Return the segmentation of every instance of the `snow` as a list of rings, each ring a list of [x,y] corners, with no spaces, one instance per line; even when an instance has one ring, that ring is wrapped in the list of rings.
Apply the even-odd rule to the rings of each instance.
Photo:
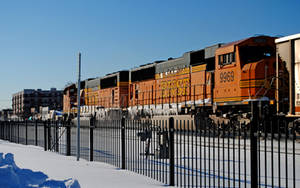
[[[178,185],[184,185],[188,186],[217,184],[222,187],[229,187],[233,185],[238,185],[242,187],[251,187],[251,162],[250,158],[251,154],[250,143],[250,139],[221,137],[196,136],[190,133],[182,134],[175,133],[174,137],[175,163],[175,183]],[[293,142],[288,139],[286,144],[284,139],[273,139],[259,140],[258,145],[260,152],[258,150],[258,172],[260,186],[272,187],[272,182],[275,187],[279,187],[279,183],[283,185],[293,186],[294,181],[293,177],[295,169],[295,182],[297,186],[300,185],[300,180],[298,177],[300,173],[300,143],[295,142],[295,156],[293,156]],[[169,176],[169,159],[164,159],[157,157],[158,151],[159,136],[156,131],[152,131],[152,135],[149,153],[154,154],[146,157],[140,154],[145,154],[146,142],[141,142],[140,137],[137,136],[140,130],[136,129],[126,129],[126,162],[125,166],[129,169],[136,172],[154,175],[157,179],[168,180]],[[112,163],[116,159],[120,159],[121,151],[120,153],[121,138],[110,128],[99,128],[94,130],[94,160]],[[89,129],[81,129],[81,157],[89,158]],[[76,130],[74,127],[71,131],[71,153],[76,155]],[[66,137],[62,137],[60,141],[60,151],[65,154],[66,144]]]
[[[32,187],[47,187],[52,188],[50,187],[71,188],[80,188],[80,186],[77,180],[69,179],[62,181],[53,180],[48,178],[48,176],[41,172],[33,172],[32,170],[28,169],[21,169],[16,165],[14,160],[14,156],[12,153],[8,153],[4,155],[0,152],[0,183],[1,187],[12,188],[19,188],[23,187],[27,188]]]
[[[163,184],[144,176],[125,170],[121,170],[108,164],[97,162],[90,162],[83,159],[76,161],[76,157],[59,155],[59,154],[48,151],[44,151],[43,148],[35,146],[28,146],[11,143],[6,141],[0,140],[0,153],[4,153],[0,157],[0,187],[25,187],[27,186],[11,186],[14,185],[24,185],[21,181],[30,181],[27,187],[64,187],[63,185],[68,188],[77,188],[79,187],[84,188],[107,187],[112,188],[116,187],[129,188],[138,188],[143,187],[147,188],[164,186]]]

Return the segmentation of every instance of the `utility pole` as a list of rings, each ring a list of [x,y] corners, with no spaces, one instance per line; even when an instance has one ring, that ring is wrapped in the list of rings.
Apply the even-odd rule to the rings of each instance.
[[[80,155],[80,86],[81,80],[80,82],[81,72],[81,54],[79,51],[78,60],[78,79],[77,96],[77,161],[79,161]]]

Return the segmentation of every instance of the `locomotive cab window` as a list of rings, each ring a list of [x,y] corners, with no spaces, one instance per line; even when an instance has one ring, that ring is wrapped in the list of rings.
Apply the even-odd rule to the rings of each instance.
[[[275,55],[275,49],[269,46],[244,46],[240,48],[240,54],[241,60],[243,63],[247,63],[256,62],[261,60]]]
[[[231,64],[235,62],[235,54],[234,52],[232,53],[223,54],[218,56],[219,64],[221,66],[227,65]]]

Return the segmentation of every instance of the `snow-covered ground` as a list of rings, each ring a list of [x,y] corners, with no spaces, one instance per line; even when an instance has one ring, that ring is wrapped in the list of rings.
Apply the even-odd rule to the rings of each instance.
[[[221,187],[251,187],[251,159],[250,140],[241,138],[231,138],[200,136],[185,134],[174,134],[175,165],[175,184],[190,187],[204,187],[215,184]],[[261,140],[257,143],[260,150],[258,153],[258,180],[261,187],[281,187],[283,186],[292,187],[294,182],[293,177],[295,173],[295,187],[300,186],[300,181],[299,177],[300,171],[300,144],[295,141],[295,156],[293,156],[293,142],[289,139],[286,144],[284,139],[273,139],[273,146],[271,145],[272,141],[269,137],[267,140]],[[139,137],[137,136],[138,130],[126,130],[126,137],[125,141],[126,151],[126,166],[129,170],[152,175],[157,179],[166,180],[163,182],[168,182],[169,176],[169,159],[162,159],[152,154],[147,158],[140,153],[145,153],[145,142],[141,142]],[[121,142],[120,135],[115,133],[113,129],[107,129],[103,128],[94,130],[94,160],[97,160],[110,163],[116,159],[120,159]],[[81,156],[88,159],[89,155],[89,134],[88,130],[81,129]],[[158,139],[157,132],[152,131],[152,135],[149,153],[155,154],[158,149]],[[73,128],[71,148],[73,155],[76,153],[76,132]],[[65,136],[60,141],[61,150],[65,151]],[[287,144],[287,149],[284,145]]]
[[[42,187],[46,187],[50,188],[54,187],[67,188],[80,188],[78,181],[71,178],[70,178],[66,180],[54,180],[50,178],[45,174],[43,172],[35,171],[35,172],[29,169],[22,169],[17,166],[14,160],[14,155],[11,153],[6,153],[4,156],[3,153],[0,153],[0,185],[1,187],[10,188],[21,188]]]
[[[42,147],[30,146],[26,146],[24,145],[11,143],[6,141],[0,140],[0,153],[3,153],[3,159],[7,153],[12,153],[17,167],[21,169],[29,169],[35,172],[41,172],[49,177],[47,180],[66,181],[71,179],[73,181],[77,180],[81,188],[99,188],[97,187],[110,188],[118,187],[127,188],[137,188],[144,187],[142,188],[160,187],[164,186],[163,184],[144,176],[129,171],[117,169],[116,167],[106,164],[98,162],[90,162],[83,159],[77,162],[75,157],[69,157],[50,152],[45,152]],[[12,157],[7,154],[8,159]],[[41,176],[41,178],[45,178],[45,176]],[[2,179],[5,176],[1,176]],[[15,182],[11,183],[15,185]],[[4,187],[1,184],[0,187]]]

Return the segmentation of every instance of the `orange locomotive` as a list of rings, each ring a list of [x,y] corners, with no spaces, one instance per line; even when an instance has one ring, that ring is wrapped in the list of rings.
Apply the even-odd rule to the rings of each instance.
[[[225,113],[235,111],[241,111],[245,112],[249,110],[249,101],[273,101],[275,97],[275,71],[276,63],[274,37],[258,36],[226,44],[219,44],[196,51],[187,52],[182,57],[161,62],[156,62],[131,70],[130,73],[129,111],[133,114],[147,114],[151,115],[160,114],[169,114],[188,113],[194,109],[202,109]]]
[[[88,106],[95,106],[105,108],[126,108],[128,105],[128,71],[121,71],[113,73],[112,73],[100,78],[98,78],[88,81],[84,90],[85,97],[85,105]]]
[[[90,115],[96,113],[100,109],[110,109],[108,110],[117,109],[122,109],[128,107],[128,87],[129,71],[120,71],[115,73],[107,74],[106,76],[98,78],[92,78],[82,81],[80,94],[81,100],[81,113],[84,115]],[[77,104],[77,84],[73,84],[68,86],[64,89],[64,113],[75,113],[78,111],[75,107]]]
[[[275,98],[275,70],[276,66],[274,37],[258,36],[226,44],[219,44],[195,51],[184,53],[182,57],[176,58],[170,58],[165,61],[158,61],[135,68],[128,71],[121,71],[99,78],[87,80],[84,88],[82,92],[84,96],[84,104],[88,111],[93,113],[100,107],[108,109],[127,109],[132,116],[141,115],[164,115],[188,113],[197,110],[204,110],[210,114],[218,112],[225,113],[242,111],[243,112],[249,112],[249,102],[254,100],[259,101],[267,101],[272,103]]]
[[[273,37],[261,36],[259,37],[253,37],[235,42],[227,44],[216,50],[216,62],[215,77],[214,102],[217,106],[224,105],[228,105],[232,106],[246,104],[250,101],[267,101],[271,100],[271,104],[275,98],[275,76],[276,72],[275,45]]]
[[[77,84],[69,84],[64,88],[63,95],[63,112],[66,114],[75,114],[77,111],[77,87],[78,89]],[[81,100],[80,101],[81,104],[84,104],[84,90],[81,90],[80,95]],[[81,81],[80,87],[83,88],[85,88],[85,85],[88,80],[84,80],[86,81]]]

